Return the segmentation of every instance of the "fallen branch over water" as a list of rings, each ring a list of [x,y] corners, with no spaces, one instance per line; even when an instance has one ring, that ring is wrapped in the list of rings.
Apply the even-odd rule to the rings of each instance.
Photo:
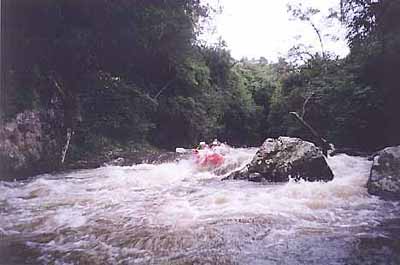
[[[327,156],[328,150],[332,149],[331,148],[331,147],[327,140],[321,137],[315,129],[308,123],[296,112],[290,112],[290,114],[294,116],[300,123],[301,125],[309,131],[310,131],[313,136],[315,137],[317,146],[319,146],[322,150],[324,155]]]

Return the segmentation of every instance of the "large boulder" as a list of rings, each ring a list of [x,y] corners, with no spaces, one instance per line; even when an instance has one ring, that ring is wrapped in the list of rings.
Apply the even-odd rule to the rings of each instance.
[[[35,111],[26,111],[17,115],[16,118],[6,123],[0,130],[0,180],[9,180],[21,178],[50,171],[55,168],[60,157],[60,146],[51,134],[50,125],[45,120],[45,114]]]
[[[374,158],[374,161],[371,170],[370,176],[367,185],[369,193],[375,195],[381,196],[388,199],[400,199],[400,145],[395,147],[389,147],[382,150],[378,152]]]
[[[321,150],[312,143],[297,138],[283,137],[276,139],[268,138],[260,148],[251,162],[244,168],[229,175],[226,179],[242,179],[259,182],[263,181],[276,182],[285,182],[292,178],[297,180],[302,179],[309,181],[328,181],[333,179],[333,174],[326,161]]]

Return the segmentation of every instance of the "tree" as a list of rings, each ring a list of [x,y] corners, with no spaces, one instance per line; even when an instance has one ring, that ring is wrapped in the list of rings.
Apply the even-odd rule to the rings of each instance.
[[[400,0],[394,0],[390,1],[382,0],[377,1],[363,0],[342,0],[343,19],[347,24],[349,31],[347,38],[351,49],[351,53],[350,57],[355,65],[359,65],[358,70],[358,74],[361,81],[364,85],[376,89],[383,101],[383,115],[381,119],[385,120],[386,125],[382,130],[385,145],[399,144],[400,126],[398,120],[400,92],[397,79],[397,70],[400,66]]]
[[[320,49],[321,55],[324,59],[325,55],[325,51],[323,39],[322,35],[321,30],[313,20],[313,16],[314,16],[320,12],[320,11],[321,10],[310,7],[305,8],[300,4],[297,6],[293,6],[289,4],[288,3],[287,8],[288,13],[291,13],[292,17],[295,19],[306,22],[310,25],[317,36],[320,44]]]
[[[8,105],[5,109],[9,117],[25,108],[40,108],[49,109],[54,101],[61,102],[63,112],[61,126],[64,132],[76,131],[83,124],[90,123],[82,119],[92,116],[81,112],[88,111],[86,104],[90,101],[105,102],[119,98],[124,107],[140,109],[157,102],[179,78],[185,59],[192,54],[196,37],[199,33],[197,21],[208,16],[208,8],[196,0],[168,1],[161,0],[151,1],[138,0],[128,1],[123,0],[115,1],[102,0],[96,1],[70,1],[66,0],[54,1],[47,0],[35,1],[24,0],[18,1],[7,0],[2,2],[4,13],[4,31],[1,38],[5,40],[3,49],[7,51],[2,62],[5,84],[7,88]],[[118,120],[121,113],[114,112],[117,105],[104,104],[104,115],[114,113],[112,117],[105,118]],[[147,118],[134,118],[130,117],[128,128],[140,127]],[[100,86],[110,85],[115,87],[111,92],[105,88],[96,87],[88,94],[88,88],[94,83]],[[122,98],[125,93],[136,98],[129,102]],[[107,82],[96,82],[105,75],[109,77]],[[115,78],[120,78],[122,82],[109,81]],[[15,104],[14,98],[25,102]],[[139,115],[146,115],[138,111],[134,111]],[[91,99],[84,97],[89,94]],[[20,97],[27,94],[32,96]],[[116,122],[122,126],[123,122]]]

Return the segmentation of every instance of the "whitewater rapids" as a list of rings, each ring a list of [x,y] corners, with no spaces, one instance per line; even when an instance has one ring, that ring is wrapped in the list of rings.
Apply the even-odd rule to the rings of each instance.
[[[41,175],[25,181],[11,182],[0,182],[0,264],[235,264],[400,264],[400,206],[397,202],[384,201],[367,193],[366,184],[371,164],[366,158],[354,157],[341,154],[327,160],[336,177],[330,182],[291,182],[283,184],[264,184],[241,181],[219,181],[224,176],[211,171],[199,170],[191,159],[183,159],[175,163],[133,165],[129,167],[110,166],[55,175]],[[225,174],[244,165],[251,160],[257,149],[231,149],[226,158]]]

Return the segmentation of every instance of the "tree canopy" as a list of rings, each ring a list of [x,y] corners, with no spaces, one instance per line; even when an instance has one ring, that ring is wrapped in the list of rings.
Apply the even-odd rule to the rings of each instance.
[[[198,0],[165,1],[125,0],[114,1],[102,0],[97,1],[3,0],[2,61],[3,91],[2,119],[7,119],[26,109],[59,110],[62,118],[58,127],[62,130],[72,129],[76,132],[72,144],[76,154],[83,152],[94,152],[109,145],[149,143],[164,148],[193,145],[201,140],[209,140],[215,137],[235,145],[258,145],[267,137],[283,135],[310,137],[290,115],[290,111],[297,111],[325,137],[337,145],[368,149],[399,143],[400,127],[397,116],[400,111],[398,101],[400,97],[396,75],[400,65],[400,1],[342,0],[342,20],[348,27],[348,42],[352,52],[345,58],[341,59],[325,53],[319,29],[309,17],[318,10],[293,8],[289,10],[295,18],[311,24],[321,41],[321,52],[302,57],[301,63],[291,63],[289,59],[282,58],[277,62],[268,62],[265,58],[234,60],[223,42],[211,46],[204,45],[197,39],[201,29],[200,20],[208,19],[213,10]],[[307,52],[306,46],[292,48],[292,53]]]

